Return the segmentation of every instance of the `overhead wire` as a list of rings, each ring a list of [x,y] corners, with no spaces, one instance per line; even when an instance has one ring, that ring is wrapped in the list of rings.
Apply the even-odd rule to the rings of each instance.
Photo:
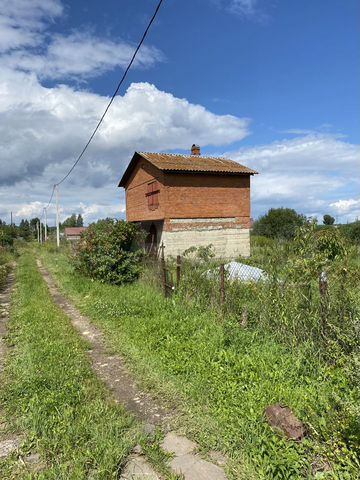
[[[159,0],[156,8],[132,56],[130,61],[119,82],[115,90],[102,115],[84,147],[78,156],[76,160],[64,177],[58,182],[54,184],[50,198],[48,203],[46,207],[47,209],[50,205],[54,195],[55,189],[67,179],[81,159],[86,151],[98,130],[114,100],[118,93],[120,88],[124,81],[147,35],[149,30],[157,15],[163,1],[164,0]]]
[[[53,196],[55,191],[56,186],[54,183],[52,190],[50,198],[46,206],[46,207],[43,208],[47,209],[49,207],[52,201]]]

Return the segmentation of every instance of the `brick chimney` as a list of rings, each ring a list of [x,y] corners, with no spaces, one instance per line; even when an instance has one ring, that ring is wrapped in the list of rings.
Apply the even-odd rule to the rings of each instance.
[[[195,155],[200,156],[201,154],[200,150],[200,146],[193,144],[191,148],[191,155]]]

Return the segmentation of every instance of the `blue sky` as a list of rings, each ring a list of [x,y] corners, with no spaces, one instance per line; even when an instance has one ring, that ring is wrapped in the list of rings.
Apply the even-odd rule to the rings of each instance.
[[[89,222],[105,215],[124,216],[124,196],[116,185],[133,150],[186,151],[193,142],[201,144],[203,153],[225,155],[260,171],[252,186],[252,211],[255,218],[272,207],[285,206],[319,218],[330,212],[340,221],[351,221],[359,215],[359,186],[358,175],[359,153],[359,5],[357,0],[273,0],[165,0],[139,57],[96,140],[72,177],[62,187],[62,216],[81,211]],[[0,217],[6,218],[11,209],[17,219],[38,214],[46,201],[53,183],[63,176],[85,142],[100,115],[155,7],[155,2],[149,0],[95,1],[26,0],[0,1],[0,103],[1,127]]]

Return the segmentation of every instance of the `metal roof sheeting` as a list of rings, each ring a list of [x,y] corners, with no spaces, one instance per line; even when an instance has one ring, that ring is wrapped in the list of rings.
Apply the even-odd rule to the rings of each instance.
[[[219,157],[215,157],[196,155],[190,155],[170,154],[143,152],[136,152],[140,155],[161,170],[170,171],[210,172],[229,173],[257,174],[256,171],[231,160]]]
[[[225,158],[208,156],[194,155],[168,154],[162,153],[140,152],[135,152],[118,185],[120,187],[125,187],[128,180],[139,159],[142,158],[146,160],[158,169],[165,172],[182,173],[180,172],[197,173],[205,173],[229,175],[253,175],[258,173],[258,172],[236,162]]]

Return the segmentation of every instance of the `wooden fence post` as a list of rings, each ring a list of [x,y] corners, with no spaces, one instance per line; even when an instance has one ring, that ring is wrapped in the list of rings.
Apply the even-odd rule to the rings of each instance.
[[[220,267],[220,302],[222,306],[225,302],[225,273],[224,264],[221,264]]]
[[[320,303],[320,314],[321,318],[322,330],[323,335],[325,335],[326,330],[327,312],[327,300],[328,284],[328,280],[326,272],[321,272],[319,279],[319,283]]]
[[[181,277],[181,256],[179,255],[177,255],[176,272],[176,287],[179,288]]]

